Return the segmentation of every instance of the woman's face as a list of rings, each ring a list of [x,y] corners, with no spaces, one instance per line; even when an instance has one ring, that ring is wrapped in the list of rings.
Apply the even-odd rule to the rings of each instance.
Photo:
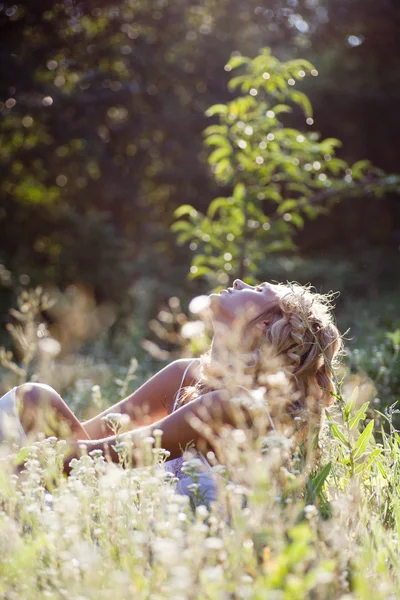
[[[252,286],[245,283],[241,279],[236,279],[233,283],[233,287],[230,287],[216,294],[210,294],[210,305],[213,321],[229,325],[233,325],[235,321],[242,320],[244,325],[248,324],[255,318],[276,304],[279,297],[288,292],[284,286],[274,285],[266,282],[256,286]]]

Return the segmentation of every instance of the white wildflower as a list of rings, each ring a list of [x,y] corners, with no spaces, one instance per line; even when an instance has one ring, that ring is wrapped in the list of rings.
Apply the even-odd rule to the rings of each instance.
[[[224,547],[224,543],[222,539],[217,537],[210,537],[205,540],[204,541],[204,547],[208,550],[213,550],[218,551],[223,549]]]
[[[318,510],[313,504],[305,506],[304,511],[305,515],[307,519],[311,519],[317,516],[318,514]]]
[[[193,314],[198,314],[202,312],[208,308],[210,304],[210,300],[208,296],[206,295],[201,295],[194,298],[193,298],[189,305],[189,311]]]
[[[177,542],[169,538],[167,539],[163,538],[159,538],[154,541],[153,546],[153,550],[157,560],[162,564],[168,566],[172,566],[180,562],[180,550]]]
[[[221,566],[217,566],[215,567],[208,567],[202,570],[201,573],[201,578],[205,579],[207,581],[219,581],[223,580],[224,572]]]
[[[201,321],[197,320],[198,321],[190,321],[184,324],[181,330],[181,334],[183,338],[189,339],[200,336],[204,333],[205,328],[205,324]]]
[[[113,425],[122,425],[125,416],[120,413],[110,413],[102,417],[102,421],[103,421],[108,424]]]
[[[199,491],[200,487],[201,486],[197,483],[194,483],[187,485],[186,489],[190,491],[191,492],[195,493]]]
[[[208,517],[209,513],[209,511],[206,506],[202,505],[196,507],[196,516],[197,516],[201,519],[205,519]]]

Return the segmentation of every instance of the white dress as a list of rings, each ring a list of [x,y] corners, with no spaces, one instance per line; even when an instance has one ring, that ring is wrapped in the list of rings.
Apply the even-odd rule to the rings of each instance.
[[[197,452],[195,457],[200,460],[202,464],[195,472],[193,477],[182,472],[182,467],[185,459],[182,457],[166,461],[164,466],[166,470],[176,476],[179,480],[176,487],[176,491],[181,494],[185,494],[195,498],[196,496],[190,486],[196,483],[199,487],[197,494],[199,498],[209,504],[217,499],[217,485],[215,480],[215,476],[209,463],[201,453]],[[178,409],[178,404],[183,385],[187,372],[196,359],[195,358],[187,367],[182,378],[181,384],[175,397],[173,408],[173,412]]]
[[[0,443],[3,442],[15,443],[21,446],[26,441],[27,437],[24,431],[18,415],[16,399],[16,387],[15,387],[0,398]]]

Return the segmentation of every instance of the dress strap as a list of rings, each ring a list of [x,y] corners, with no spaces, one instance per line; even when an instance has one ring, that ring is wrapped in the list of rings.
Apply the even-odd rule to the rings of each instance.
[[[276,428],[273,421],[267,406],[265,403],[265,406],[270,424],[273,430],[276,430]],[[237,386],[245,390],[246,391],[252,396],[252,392],[245,387],[241,385]]]
[[[177,409],[178,401],[179,403],[180,394],[182,390],[185,379],[189,369],[194,363],[197,359],[195,359],[189,363],[186,368],[183,375],[180,386],[175,396],[175,398],[173,408],[173,412]]]

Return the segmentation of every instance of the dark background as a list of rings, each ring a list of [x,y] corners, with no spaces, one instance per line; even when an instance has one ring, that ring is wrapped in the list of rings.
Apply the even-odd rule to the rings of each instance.
[[[115,319],[110,330],[110,342],[133,315],[143,325],[170,295],[186,298],[206,288],[206,282],[186,281],[191,256],[186,248],[178,247],[169,227],[175,207],[188,202],[203,211],[219,192],[207,165],[207,155],[202,145],[202,132],[209,123],[203,112],[212,104],[228,100],[226,63],[233,51],[253,57],[266,45],[281,59],[308,57],[320,74],[304,81],[303,87],[315,109],[315,128],[325,137],[337,137],[344,142],[339,154],[351,163],[366,157],[389,173],[399,172],[400,94],[400,4],[395,0],[204,0],[197,2],[184,0],[40,2],[0,2],[0,233],[1,321],[8,321],[7,311],[21,288],[40,284],[64,290],[77,284],[98,303],[113,305]],[[400,212],[399,197],[376,198],[365,196],[332,205],[330,214],[308,223],[298,235],[296,254],[266,259],[264,277],[313,282],[320,290],[341,289],[339,304],[345,326],[347,307],[390,297],[390,316],[386,316],[387,300],[376,309],[390,329],[396,311],[399,282]]]

